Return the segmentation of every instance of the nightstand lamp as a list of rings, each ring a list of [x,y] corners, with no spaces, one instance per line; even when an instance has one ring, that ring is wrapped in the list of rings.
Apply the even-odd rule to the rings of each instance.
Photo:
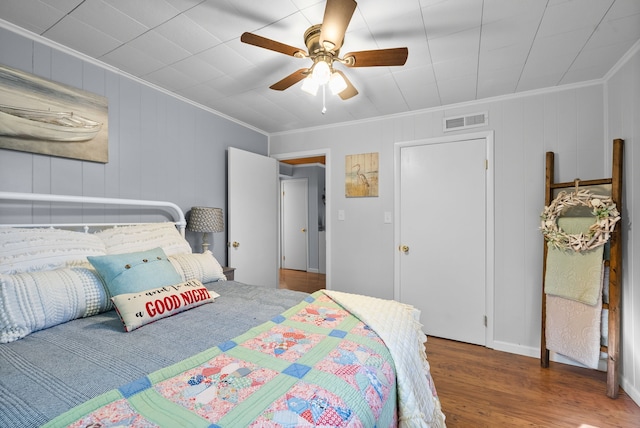
[[[207,239],[207,233],[215,233],[224,231],[224,222],[223,211],[221,208],[201,207],[192,207],[187,226],[187,230],[194,232],[203,232],[202,245],[202,251],[203,253],[207,251],[209,246]]]

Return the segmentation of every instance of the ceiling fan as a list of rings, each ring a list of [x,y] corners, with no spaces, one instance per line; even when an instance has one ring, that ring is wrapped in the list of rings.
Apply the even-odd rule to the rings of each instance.
[[[304,79],[302,89],[315,95],[319,87],[328,85],[334,94],[338,94],[343,100],[349,99],[359,93],[343,72],[332,67],[335,61],[350,67],[399,66],[406,64],[409,49],[405,47],[399,48],[359,51],[347,53],[342,58],[338,55],[343,44],[346,30],[357,5],[355,0],[327,0],[322,24],[313,25],[305,31],[304,38],[307,51],[251,33],[245,32],[241,37],[242,42],[298,58],[309,58],[314,62],[310,67],[299,69],[278,82],[270,86],[271,89],[282,91]]]

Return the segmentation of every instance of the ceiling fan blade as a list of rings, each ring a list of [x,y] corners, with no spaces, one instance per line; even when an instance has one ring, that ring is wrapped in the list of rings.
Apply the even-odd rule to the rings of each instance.
[[[343,44],[345,33],[357,5],[354,0],[327,0],[320,36],[320,44],[329,50],[338,50]]]
[[[352,67],[392,66],[400,66],[405,64],[408,56],[408,48],[403,47],[401,48],[384,49],[363,51],[351,52],[344,55],[344,60],[346,65]]]
[[[338,94],[343,100],[346,100],[358,94],[358,92],[356,89],[343,72],[339,70],[335,70],[335,72],[340,74],[344,80],[347,85],[347,88],[346,88]]]
[[[309,72],[309,68],[302,68],[289,75],[283,79],[276,83],[270,86],[270,89],[277,90],[281,91],[286,89],[295,84],[306,77]]]
[[[242,42],[288,55],[298,57],[303,57],[307,55],[305,51],[301,49],[254,34],[246,32],[240,37]]]

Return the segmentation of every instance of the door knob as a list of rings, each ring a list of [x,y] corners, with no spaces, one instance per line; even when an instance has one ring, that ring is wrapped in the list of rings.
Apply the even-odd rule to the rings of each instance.
[[[301,231],[302,232],[306,232],[306,228],[302,228]]]
[[[234,241],[232,244],[233,248],[238,248],[240,244],[238,242]]]
[[[409,246],[405,245],[400,245],[399,248],[399,250],[405,253],[408,253],[409,251]]]

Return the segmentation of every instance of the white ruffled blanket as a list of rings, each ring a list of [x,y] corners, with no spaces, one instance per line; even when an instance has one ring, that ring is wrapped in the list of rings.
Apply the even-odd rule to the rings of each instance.
[[[546,301],[546,345],[548,349],[568,357],[590,368],[597,369],[599,364],[602,327],[602,290],[604,283],[608,283],[608,268],[603,268],[597,300],[595,305],[589,305],[573,300],[547,294]]]
[[[419,320],[420,311],[410,305],[400,303],[395,301],[328,290],[324,290],[325,294],[355,315],[375,331],[383,340],[389,349],[396,366],[399,418],[399,426],[408,428],[421,427],[445,428],[445,418],[433,385],[424,345],[426,338]]]

